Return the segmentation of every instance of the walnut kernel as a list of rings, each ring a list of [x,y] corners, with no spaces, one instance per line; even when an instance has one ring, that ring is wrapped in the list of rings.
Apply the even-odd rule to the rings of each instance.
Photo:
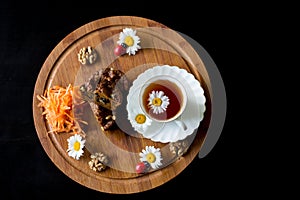
[[[95,50],[90,46],[86,47],[81,48],[78,54],[78,61],[82,63],[83,64],[92,64],[96,61],[97,57],[97,53],[96,50]]]
[[[187,151],[189,147],[189,145],[187,141],[183,140],[175,142],[173,142],[169,144],[169,148],[172,153],[179,157],[185,154]]]
[[[99,172],[105,170],[107,167],[107,165],[109,161],[108,162],[108,157],[102,153],[100,152],[93,154],[89,157],[92,159],[88,162],[90,169],[95,170],[93,171]]]

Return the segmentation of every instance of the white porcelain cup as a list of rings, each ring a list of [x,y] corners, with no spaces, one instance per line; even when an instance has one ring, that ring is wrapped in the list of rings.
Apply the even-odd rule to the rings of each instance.
[[[148,80],[142,85],[140,90],[139,97],[140,101],[139,102],[142,110],[149,118],[158,122],[168,122],[173,121],[184,130],[186,130],[186,126],[180,119],[181,114],[185,109],[187,101],[187,97],[185,89],[181,82],[171,76],[167,75],[158,75]]]

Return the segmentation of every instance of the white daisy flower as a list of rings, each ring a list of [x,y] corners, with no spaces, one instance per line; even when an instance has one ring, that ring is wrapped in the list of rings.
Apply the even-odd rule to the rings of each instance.
[[[152,121],[152,120],[145,115],[141,110],[133,110],[132,113],[130,113],[129,119],[134,129],[139,132],[143,132],[151,125]]]
[[[140,43],[140,39],[136,34],[136,30],[134,30],[130,28],[124,28],[122,32],[119,35],[119,40],[116,42],[120,45],[125,44],[126,49],[126,53],[130,55],[135,55],[136,51],[141,48],[139,44]]]
[[[153,108],[153,113],[158,114],[163,113],[167,108],[170,102],[169,103],[169,99],[166,95],[165,96],[163,91],[152,91],[149,95],[148,101],[149,101],[148,105],[149,105],[152,110]]]
[[[77,134],[75,134],[67,139],[68,143],[68,150],[67,148],[68,155],[72,157],[77,160],[82,156],[84,152],[83,149],[85,144],[85,140],[83,140],[81,136]]]
[[[146,146],[145,149],[141,150],[143,151],[139,153],[140,159],[141,162],[145,161],[148,162],[153,169],[157,169],[162,165],[161,161],[163,160],[161,156],[161,153],[159,148],[155,148],[154,146]]]

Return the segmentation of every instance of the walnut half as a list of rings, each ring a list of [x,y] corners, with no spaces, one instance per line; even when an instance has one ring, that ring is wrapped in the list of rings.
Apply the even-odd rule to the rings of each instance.
[[[100,152],[93,154],[90,156],[91,159],[88,164],[89,164],[90,169],[95,170],[93,171],[99,172],[105,170],[107,168],[108,160],[107,156]]]
[[[178,157],[183,156],[187,151],[189,147],[189,143],[185,140],[180,140],[182,141],[172,142],[169,144],[169,148],[172,153]]]
[[[97,57],[97,53],[95,49],[94,49],[90,46],[86,47],[81,48],[78,54],[78,61],[83,64],[85,65],[86,64],[92,64],[96,61]]]

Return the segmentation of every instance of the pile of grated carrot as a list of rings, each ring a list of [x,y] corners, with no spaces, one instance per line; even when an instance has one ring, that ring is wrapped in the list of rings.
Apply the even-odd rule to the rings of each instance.
[[[44,115],[51,128],[50,132],[59,133],[65,132],[70,133],[68,132],[75,133],[80,133],[81,129],[76,125],[72,108],[73,87],[70,83],[66,88],[61,86],[54,86],[50,88],[46,89],[43,95],[37,95],[39,102],[38,106],[43,108],[43,112],[42,115]]]

